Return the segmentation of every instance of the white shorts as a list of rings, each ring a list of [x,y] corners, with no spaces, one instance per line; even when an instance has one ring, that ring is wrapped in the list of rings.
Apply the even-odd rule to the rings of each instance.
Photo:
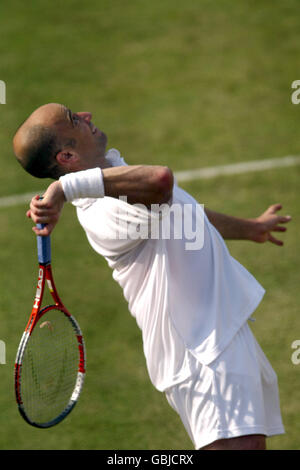
[[[267,436],[284,433],[279,404],[277,377],[270,364],[246,323],[235,336],[230,344],[217,359],[208,365],[203,365],[195,361],[195,370],[190,378],[166,390],[166,395],[169,403],[179,415],[196,449],[199,449],[217,440],[252,434],[261,434]]]

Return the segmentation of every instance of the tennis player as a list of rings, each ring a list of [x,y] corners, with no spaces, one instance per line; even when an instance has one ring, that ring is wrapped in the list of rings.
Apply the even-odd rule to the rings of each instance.
[[[163,166],[139,165],[135,166],[127,165],[116,149],[107,150],[107,136],[92,123],[92,115],[87,112],[73,112],[62,104],[50,103],[37,108],[17,130],[13,142],[15,155],[26,171],[39,178],[49,177],[55,180],[47,189],[42,200],[37,196],[32,199],[27,215],[36,223],[48,224],[42,229],[32,228],[37,235],[49,235],[58,221],[65,203],[70,201],[76,208],[78,218],[93,249],[105,258],[112,269],[114,278],[122,288],[130,310],[142,332],[144,353],[150,378],[156,389],[165,393],[169,403],[179,415],[196,449],[266,449],[266,436],[284,433],[280,409],[277,376],[252,333],[248,321],[263,298],[265,290],[248,271],[230,255],[223,239],[243,239],[260,243],[269,241],[279,246],[284,243],[275,236],[275,232],[284,232],[291,217],[277,214],[281,207],[280,203],[273,205],[257,218],[249,219],[238,218],[214,212],[198,204],[193,197],[178,186],[170,169]]]

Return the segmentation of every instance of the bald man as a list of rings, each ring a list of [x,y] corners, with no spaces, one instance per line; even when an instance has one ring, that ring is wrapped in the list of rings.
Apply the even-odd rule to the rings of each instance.
[[[282,247],[283,242],[274,236],[274,232],[284,232],[291,217],[278,215],[281,205],[273,205],[257,218],[239,218],[217,213],[208,209],[200,210],[197,202],[177,185],[171,170],[165,166],[127,165],[116,149],[107,150],[107,136],[94,125],[88,112],[73,112],[64,105],[51,103],[36,109],[19,128],[13,141],[15,155],[24,169],[34,176],[54,178],[40,201],[38,195],[32,199],[27,215],[36,223],[46,224],[43,229],[32,228],[39,235],[49,235],[57,224],[65,202],[71,202],[76,208],[78,218],[92,247],[106,259],[113,272],[113,276],[123,289],[130,310],[142,332],[145,357],[150,378],[154,386],[165,394],[169,403],[179,415],[196,449],[266,449],[266,436],[283,433],[276,375],[249,328],[248,321],[264,295],[264,290],[251,274],[229,254],[224,239],[243,239],[260,243],[268,241]],[[182,218],[188,206],[194,225],[203,231],[203,245],[187,249],[192,245],[184,232],[181,239],[154,237],[147,230],[153,221],[162,226],[168,209],[158,214],[152,210],[154,206],[181,209]],[[170,233],[174,234],[176,221],[172,220]]]

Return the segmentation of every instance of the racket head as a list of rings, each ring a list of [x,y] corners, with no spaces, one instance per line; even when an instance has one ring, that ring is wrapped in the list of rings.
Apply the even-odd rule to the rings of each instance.
[[[63,306],[51,305],[42,309],[38,314],[32,328],[25,330],[18,349],[15,366],[15,390],[19,411],[24,419],[33,426],[41,428],[49,428],[59,423],[69,414],[76,404],[80,395],[83,386],[85,374],[85,364],[86,358],[84,340],[79,326],[75,318]]]

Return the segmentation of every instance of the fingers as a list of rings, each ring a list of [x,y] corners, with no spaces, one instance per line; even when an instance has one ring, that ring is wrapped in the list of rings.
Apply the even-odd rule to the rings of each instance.
[[[280,232],[284,232],[288,229],[285,227],[279,226],[275,226],[272,230],[273,231]]]
[[[47,224],[46,226],[41,229],[38,229],[35,225],[32,229],[37,236],[49,236],[53,230],[54,226],[54,224]]]
[[[292,220],[292,217],[290,216],[279,216],[279,218],[278,222],[281,223],[287,223]]]
[[[51,210],[51,206],[44,200],[40,199],[36,199],[36,197],[35,197],[31,200],[30,205],[31,210],[32,210],[38,213],[45,212]]]
[[[33,197],[30,203],[30,209],[26,212],[26,216],[31,219],[36,224],[40,224],[47,225],[42,229],[37,229],[37,227],[33,227],[33,231],[38,235],[47,236],[51,233],[58,221],[65,202],[66,202],[64,193],[60,181],[56,181],[51,183],[44,194],[42,199],[39,195]]]
[[[285,244],[280,240],[279,240],[274,237],[269,233],[269,241],[274,244],[278,246],[282,246]],[[280,225],[276,225],[270,230],[273,232],[280,232],[282,233],[287,231],[287,227],[285,227]],[[290,221],[291,219],[290,215],[285,217],[280,217],[277,223],[286,223]]]
[[[278,203],[279,204],[274,204],[269,207],[266,212],[270,214],[274,214],[278,211],[282,209],[283,206],[282,205]],[[288,216],[276,216],[278,217],[277,222],[280,223],[286,223],[290,221],[292,219],[291,216],[287,215]]]
[[[33,209],[35,210],[31,210],[27,211],[26,215],[33,220],[34,223],[38,223],[45,224],[57,220],[57,212],[49,210],[39,210]]]
[[[277,239],[270,234],[269,235],[269,241],[274,244],[278,246],[282,246],[285,244],[282,241]]]
[[[279,203],[270,206],[261,217],[260,220],[263,224],[265,233],[267,236],[266,240],[267,240],[274,244],[278,246],[282,246],[285,244],[281,241],[274,237],[271,233],[276,232],[282,232],[280,233],[286,232],[287,228],[281,225],[286,224],[292,220],[292,217],[288,215],[284,216],[280,215],[277,215],[277,211],[281,210],[283,206]]]
[[[45,236],[50,235],[58,220],[57,212],[38,195],[37,195],[30,201],[30,209],[26,211],[26,216],[31,219],[36,224],[43,224],[46,226],[42,229],[38,229],[35,225],[32,229],[36,235]]]
[[[274,204],[269,207],[267,211],[271,213],[276,213],[277,211],[282,209],[282,205],[278,203],[279,204]]]

